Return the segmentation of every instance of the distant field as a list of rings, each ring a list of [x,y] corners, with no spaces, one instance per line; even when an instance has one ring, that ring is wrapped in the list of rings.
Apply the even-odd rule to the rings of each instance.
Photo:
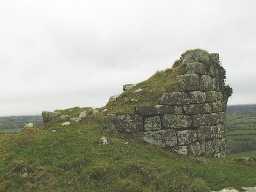
[[[227,149],[228,153],[236,154],[241,153],[247,153],[251,151],[255,151],[254,154],[256,154],[256,105],[240,105],[236,106],[228,106],[226,120],[226,124],[225,122],[226,127]],[[10,133],[19,132],[23,128],[25,123],[32,122],[38,127],[42,126],[42,116],[14,116],[12,117],[0,117],[0,133],[8,132]]]
[[[11,133],[18,132],[23,128],[25,124],[31,122],[38,127],[41,127],[42,125],[42,117],[40,116],[11,116],[9,117],[0,117],[0,133],[4,133],[6,132]]]
[[[227,111],[228,111],[226,118],[226,128],[227,148],[229,153],[247,153],[251,151],[256,151],[256,105],[243,105],[239,106],[229,106]]]

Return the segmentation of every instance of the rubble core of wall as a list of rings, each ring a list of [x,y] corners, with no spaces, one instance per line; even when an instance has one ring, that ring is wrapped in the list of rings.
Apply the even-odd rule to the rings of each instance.
[[[200,50],[193,50],[185,52],[175,65],[185,65],[185,73],[181,75],[177,76],[177,86],[176,91],[168,92],[164,92],[160,98],[157,106],[139,106],[134,109],[134,113],[130,114],[126,114],[116,115],[113,121],[118,130],[128,133],[136,133],[143,132],[143,137],[144,141],[152,144],[159,145],[179,154],[200,156],[201,155],[217,157],[221,157],[225,155],[224,120],[226,107],[228,98],[231,94],[230,92],[231,88],[225,85],[225,71],[220,63],[218,54],[209,54],[208,52]]]

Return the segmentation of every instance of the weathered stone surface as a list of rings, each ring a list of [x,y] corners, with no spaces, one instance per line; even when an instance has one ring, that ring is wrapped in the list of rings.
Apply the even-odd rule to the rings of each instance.
[[[183,55],[182,53],[181,60],[182,58],[182,63],[185,64],[193,62],[200,62],[206,64],[204,65],[208,65],[210,62],[210,56],[208,52],[202,50],[196,49],[198,50],[190,50],[186,52]]]
[[[119,115],[112,118],[112,121],[115,128],[121,132],[132,133],[134,133],[139,132],[143,130],[143,119],[140,117],[136,115],[132,114],[122,114],[124,115]]]
[[[156,107],[152,106],[140,106],[135,108],[135,113],[144,117],[146,117],[155,116],[159,114],[159,112]]]
[[[216,144],[215,140],[207,140],[205,143],[205,152],[207,156],[214,156],[215,153],[218,153],[218,151],[216,151]]]
[[[160,104],[163,105],[180,105],[184,103],[184,101],[188,100],[188,94],[184,92],[172,92],[170,93],[164,93],[160,99]]]
[[[183,108],[185,114],[188,115],[201,114],[206,113],[210,113],[212,112],[212,108],[210,104],[206,103],[207,104],[196,104],[184,105]]]
[[[161,120],[159,116],[155,116],[153,117],[149,117],[145,119],[144,124],[144,129],[145,131],[160,130],[161,128]]]
[[[191,104],[195,104],[204,103],[206,100],[206,95],[204,92],[198,91],[193,91],[189,92],[177,92],[165,93],[160,99],[160,104],[165,105],[178,105]]]
[[[161,105],[158,105],[154,106],[144,106],[136,107],[135,112],[135,113],[144,117],[149,117],[158,115],[167,114],[165,113],[172,114],[183,114],[182,108],[181,106],[177,106]]]
[[[223,94],[221,92],[213,91],[207,91],[206,94],[206,102],[215,102],[221,100],[222,102],[223,98]]]
[[[186,145],[184,146],[177,146],[175,150],[173,150],[177,153],[181,155],[188,155],[188,146]]]
[[[220,139],[224,137],[224,125],[220,124],[212,126],[201,126],[197,129],[198,139],[201,140],[218,139]]]
[[[156,105],[155,107],[157,110],[159,114],[183,114],[183,111],[181,106],[177,106],[173,105],[174,106],[164,105]]]
[[[173,129],[187,128],[191,127],[192,123],[192,118],[190,116],[184,115],[179,115],[165,114],[163,117],[163,127],[166,128],[175,128]]]
[[[197,141],[189,145],[189,154],[193,155],[194,156],[200,156],[204,154],[205,154],[206,149],[205,146],[205,141]]]
[[[211,90],[215,90],[215,83],[210,75],[202,75],[200,80],[200,84],[201,90],[206,91]]]
[[[220,99],[219,101],[213,102],[212,105],[212,112],[216,112],[214,113],[220,112],[224,112],[225,110],[224,106],[225,107],[224,101],[223,103]]]
[[[204,92],[198,91],[193,91],[188,93],[188,97],[187,100],[182,103],[184,104],[192,104],[205,103],[206,99],[206,94]]]
[[[192,91],[199,90],[200,84],[198,83],[200,83],[199,79],[200,81],[199,75],[195,74],[187,74],[179,76],[178,77],[178,84],[179,90],[184,91]]]
[[[150,131],[144,132],[144,138],[143,136],[144,141],[152,144],[156,144],[167,147],[173,147],[177,145],[177,139],[176,132],[172,129],[166,129],[168,130],[164,130],[154,131],[155,132]]]
[[[205,65],[205,64],[198,62],[194,62],[186,64],[186,73],[191,74],[195,74],[204,75],[208,73],[208,66]]]
[[[192,130],[183,130],[181,131],[177,131],[178,145],[187,145],[196,141],[197,139],[197,135],[196,131]]]
[[[213,113],[209,114],[205,114],[193,115],[193,127],[198,127],[206,125],[216,125],[222,123],[224,123],[224,113]]]

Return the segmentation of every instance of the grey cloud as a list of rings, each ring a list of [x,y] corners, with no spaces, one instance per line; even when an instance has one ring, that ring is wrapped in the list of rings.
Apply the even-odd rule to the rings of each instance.
[[[120,93],[122,85],[129,82],[135,83],[145,79],[152,75],[155,71],[170,67],[183,51],[192,48],[201,48],[220,53],[222,57],[222,64],[227,68],[228,80],[235,92],[230,102],[231,104],[242,103],[255,103],[256,93],[252,86],[256,80],[254,63],[255,61],[256,27],[254,23],[256,16],[254,9],[256,2],[249,0],[229,0],[225,1],[195,0],[191,1],[181,0],[174,1],[164,0],[155,1],[147,0],[133,0],[125,1],[109,0],[81,1],[77,0],[13,1],[0,1],[0,23],[2,27],[0,33],[0,63],[1,67],[0,74],[1,88],[0,101],[0,115],[41,113],[39,111],[78,105],[103,106],[109,96]]]

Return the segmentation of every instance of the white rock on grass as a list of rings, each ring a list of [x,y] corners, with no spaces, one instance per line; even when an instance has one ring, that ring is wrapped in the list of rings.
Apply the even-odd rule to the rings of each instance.
[[[139,100],[135,99],[132,98],[130,101],[133,102],[137,102]]]
[[[143,91],[144,90],[140,88],[138,89],[137,89],[133,92],[135,93],[139,93]]]
[[[76,122],[77,122],[77,123],[81,121],[81,118],[77,117],[79,118],[76,117],[74,117],[70,119],[71,121]]]
[[[246,192],[256,192],[256,187],[242,187],[242,189]]]
[[[34,126],[34,124],[32,123],[26,123],[24,126],[24,128],[33,128]]]
[[[105,145],[109,144],[109,143],[108,139],[104,136],[103,135],[100,139],[100,143],[103,145]]]
[[[220,191],[211,191],[214,192],[240,192],[234,188],[230,187],[229,188],[225,188]]]
[[[72,124],[68,121],[64,122],[61,124],[64,128],[65,127],[70,126]]]
[[[79,116],[80,119],[83,119],[87,117],[87,111],[84,111],[80,113]]]

